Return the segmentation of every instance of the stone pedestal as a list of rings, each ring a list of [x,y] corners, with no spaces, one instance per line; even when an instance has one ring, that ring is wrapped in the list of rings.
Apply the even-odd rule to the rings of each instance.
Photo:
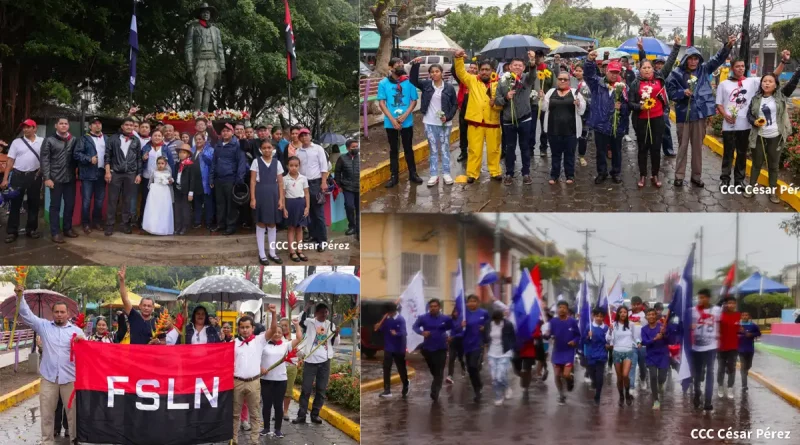
[[[27,368],[28,372],[39,374],[39,370],[40,356],[36,348],[29,356],[27,362]]]

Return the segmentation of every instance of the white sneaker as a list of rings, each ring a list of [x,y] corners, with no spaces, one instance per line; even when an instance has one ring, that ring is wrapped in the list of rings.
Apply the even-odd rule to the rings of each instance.
[[[588,377],[584,377],[584,383],[589,384],[591,384],[592,383],[590,378]]]
[[[511,388],[507,388],[504,395],[505,399],[511,399],[513,394],[513,392]]]
[[[734,400],[734,396],[733,392],[734,392],[732,388],[729,389],[731,389],[730,391],[726,391],[727,393],[727,398],[730,400]]]
[[[635,398],[638,395],[637,390],[635,388],[631,388],[630,391],[630,395],[634,396]]]
[[[448,376],[445,380],[445,383],[449,384],[453,384],[454,382],[452,378],[453,377]]]
[[[503,401],[502,399],[500,400],[495,400],[494,405],[497,406],[501,406],[503,405]]]
[[[242,429],[245,431],[249,431],[251,430],[251,426],[249,422],[250,421],[243,421],[242,424]]]
[[[447,185],[452,185],[454,182],[453,178],[448,174],[444,174],[443,177],[444,183]]]
[[[725,392],[723,388],[718,388],[718,394],[717,392],[718,398],[724,398],[725,396]]]
[[[624,138],[625,141],[628,142],[632,142],[632,138],[629,135],[625,135]]]
[[[428,180],[427,185],[429,187],[431,187],[437,184],[438,182],[438,176],[433,176]]]

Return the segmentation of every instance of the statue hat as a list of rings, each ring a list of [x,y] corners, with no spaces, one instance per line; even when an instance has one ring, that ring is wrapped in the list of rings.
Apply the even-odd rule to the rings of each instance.
[[[200,14],[204,11],[207,10],[211,12],[212,19],[217,17],[217,11],[215,7],[211,6],[208,3],[204,2],[198,6],[194,11],[194,15],[199,18]]]

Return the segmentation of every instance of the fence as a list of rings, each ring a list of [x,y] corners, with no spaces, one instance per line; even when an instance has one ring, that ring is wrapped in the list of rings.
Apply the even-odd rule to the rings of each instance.
[[[362,107],[363,119],[363,126],[364,136],[368,138],[368,116],[369,102],[377,100],[378,83],[384,78],[366,77],[359,80],[359,88],[360,102]],[[450,71],[448,71],[443,75],[443,79],[448,82],[452,80],[452,76]],[[419,76],[419,80],[425,80],[429,79],[429,73],[421,73]]]
[[[21,330],[15,331],[14,336],[15,338],[14,343],[15,347],[18,343],[20,347],[31,346],[34,340],[34,331],[31,329]],[[7,352],[8,344],[11,335],[11,331],[0,331],[0,352]]]

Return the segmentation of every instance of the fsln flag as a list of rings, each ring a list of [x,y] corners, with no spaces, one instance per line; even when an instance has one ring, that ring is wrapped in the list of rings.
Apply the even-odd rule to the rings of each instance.
[[[478,283],[479,286],[491,285],[498,281],[498,275],[494,268],[490,264],[486,263],[480,263],[480,269]]]
[[[457,271],[453,275],[452,279],[453,283],[453,296],[455,307],[459,314],[459,318],[463,321],[466,321],[465,315],[466,309],[465,305],[464,284],[461,260],[459,258],[457,266]]]
[[[679,317],[682,327],[682,335],[681,360],[678,375],[684,389],[688,388],[688,385],[691,381],[692,375],[691,370],[692,368],[690,360],[692,348],[692,312],[693,280],[692,275],[695,250],[695,244],[692,244],[692,248],[679,282],[677,286],[676,294],[680,293],[680,311]]]
[[[76,427],[79,442],[134,445],[155,443],[169,445],[226,442],[232,439],[234,350],[234,342],[200,345],[182,345],[163,347],[144,345],[121,345],[87,341],[73,343],[76,364],[75,399],[68,403],[77,403],[77,417],[81,420]]]
[[[734,261],[727,273],[725,280],[720,291],[720,301],[726,297],[730,293],[732,288],[733,288],[736,264],[736,262]]]
[[[694,36],[695,22],[696,4],[696,0],[690,0],[689,5],[688,15],[687,36],[686,47],[694,46]]]
[[[426,307],[424,295],[424,281],[421,271],[414,276],[406,289],[400,297],[400,313],[406,321],[407,343],[407,347],[408,351],[414,351],[423,340],[422,336],[413,331],[413,326],[419,316],[423,315],[426,311]]]
[[[130,28],[129,42],[130,48],[130,92],[133,93],[135,88],[136,80],[136,75],[137,61],[139,49],[138,40],[138,28],[136,14],[136,2],[134,2],[134,8]]]
[[[284,0],[285,10],[285,41],[287,56],[287,77],[290,82],[299,76],[299,72],[297,66],[296,49],[290,10],[288,0]]]

